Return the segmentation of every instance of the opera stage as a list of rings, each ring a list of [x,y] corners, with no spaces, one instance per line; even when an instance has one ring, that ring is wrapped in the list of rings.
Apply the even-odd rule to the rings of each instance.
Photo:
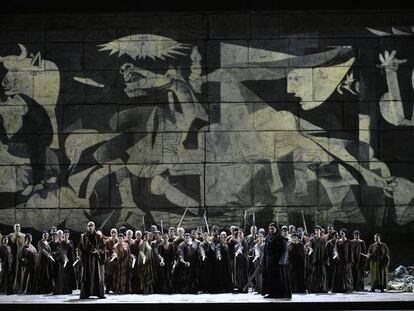
[[[100,310],[153,310],[217,310],[218,307],[233,311],[248,310],[353,310],[405,310],[414,309],[414,293],[390,291],[383,293],[360,292],[349,294],[294,294],[291,300],[279,299],[265,299],[261,295],[253,293],[241,294],[209,294],[185,295],[181,294],[167,295],[154,294],[150,295],[124,295],[108,294],[106,299],[79,299],[79,291],[74,291],[73,295],[20,295],[0,296],[1,310],[16,310],[17,306],[39,310],[75,310],[79,304],[84,308]]]

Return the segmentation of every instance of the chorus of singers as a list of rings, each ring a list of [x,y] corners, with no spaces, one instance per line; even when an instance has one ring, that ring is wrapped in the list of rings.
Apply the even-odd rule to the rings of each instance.
[[[290,298],[292,293],[315,293],[364,291],[364,270],[369,267],[372,291],[385,289],[390,253],[386,244],[382,242],[380,234],[375,234],[373,243],[367,248],[358,231],[353,231],[353,240],[345,228],[336,232],[331,224],[326,229],[316,226],[310,235],[302,228],[296,229],[293,225],[280,227],[272,222],[266,230],[252,225],[249,236],[240,228],[232,226],[228,232],[215,226],[204,233],[201,227],[188,233],[182,228],[169,227],[168,232],[161,232],[153,225],[150,232],[132,231],[124,227],[110,230],[110,237],[96,229],[94,222],[89,222],[76,247],[70,237],[69,230],[57,230],[55,226],[50,232],[44,231],[35,248],[30,234],[22,234],[20,224],[15,224],[13,233],[1,237],[0,256],[0,293],[9,294],[21,293],[30,294],[71,294],[72,290],[80,289],[80,299],[95,296],[103,299],[106,293],[124,294],[181,293],[205,293],[246,292],[250,289],[270,298]]]

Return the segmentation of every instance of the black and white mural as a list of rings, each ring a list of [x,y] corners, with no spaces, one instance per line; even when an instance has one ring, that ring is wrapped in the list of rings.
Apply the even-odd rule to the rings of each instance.
[[[334,223],[372,230],[388,226],[407,233],[414,225],[414,121],[413,106],[414,84],[413,29],[404,25],[347,28],[346,35],[328,38],[324,29],[290,31],[284,34],[287,25],[270,29],[276,33],[260,38],[260,28],[232,38],[197,37],[199,24],[180,28],[180,36],[164,28],[139,30],[121,28],[114,31],[82,30],[42,30],[42,39],[37,39],[39,31],[24,30],[25,35],[15,38],[11,30],[0,47],[1,85],[0,110],[0,223],[5,228],[17,221],[25,227],[40,231],[56,225],[80,232],[88,220],[93,220],[105,230],[124,225],[136,229],[153,224],[176,225],[188,206],[182,226],[190,228],[202,225],[206,214],[210,222],[223,227],[231,225],[251,225],[253,212],[257,223],[263,226],[271,220],[301,225],[301,213],[305,214],[308,225]],[[89,31],[96,35],[88,40]]]

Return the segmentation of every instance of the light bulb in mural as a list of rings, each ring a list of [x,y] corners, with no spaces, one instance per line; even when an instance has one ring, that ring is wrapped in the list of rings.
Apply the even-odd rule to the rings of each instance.
[[[154,60],[158,58],[163,60],[167,57],[174,58],[178,55],[187,55],[179,50],[188,49],[191,47],[186,44],[180,43],[172,39],[161,36],[149,34],[137,34],[119,38],[108,43],[97,46],[102,48],[98,51],[110,51],[110,56],[118,52],[118,56],[128,55],[135,60],[140,59],[150,58]]]

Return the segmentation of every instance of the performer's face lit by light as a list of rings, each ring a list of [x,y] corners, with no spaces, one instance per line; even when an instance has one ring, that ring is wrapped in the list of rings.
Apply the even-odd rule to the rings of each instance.
[[[178,228],[177,230],[177,234],[179,237],[183,237],[184,233],[184,229],[182,228]]]
[[[292,243],[294,244],[298,244],[299,240],[299,238],[295,235],[293,235],[292,238]]]
[[[89,233],[93,233],[95,230],[95,226],[94,222],[89,222],[87,226],[87,230]]]
[[[315,228],[315,235],[316,237],[320,237],[321,233],[321,230],[319,228]]]
[[[170,228],[168,232],[168,233],[170,237],[174,237],[175,235],[175,228]]]
[[[186,235],[184,238],[184,239],[187,244],[191,244],[192,243],[192,239],[191,235]]]
[[[227,233],[223,231],[223,232],[220,233],[220,239],[222,242],[226,240],[227,236]]]
[[[273,226],[269,226],[269,233],[271,234],[275,234],[276,232],[276,228]]]
[[[361,237],[360,236],[358,233],[354,233],[354,239],[357,240]]]
[[[162,237],[163,242],[165,242],[165,243],[169,241],[169,234],[165,233],[164,234]]]
[[[63,236],[65,240],[69,240],[70,234],[69,232],[65,232]]]
[[[111,228],[111,236],[114,240],[117,236],[117,229],[113,228],[112,230]]]
[[[50,237],[49,236],[48,232],[44,232],[42,235],[42,239],[45,240],[46,240]]]
[[[16,224],[15,223],[14,228],[15,233],[20,233],[21,232],[21,228],[20,224]]]
[[[381,237],[377,234],[375,234],[374,237],[374,241],[378,243],[382,242],[381,241]]]
[[[138,231],[135,232],[135,238],[136,240],[140,240],[142,237],[142,232],[138,230]]]
[[[131,240],[133,236],[133,234],[132,230],[127,230],[126,234],[126,238],[129,240]]]

